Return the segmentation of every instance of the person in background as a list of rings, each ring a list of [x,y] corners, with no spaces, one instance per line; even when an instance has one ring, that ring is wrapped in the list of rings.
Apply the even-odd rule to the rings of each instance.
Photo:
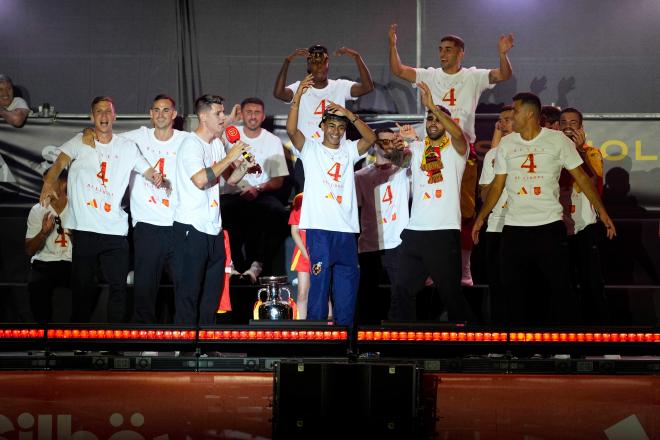
[[[52,316],[52,293],[58,287],[71,288],[71,272],[72,250],[71,231],[64,229],[63,225],[69,214],[67,194],[67,170],[63,170],[58,178],[56,190],[58,196],[47,208],[38,203],[33,206],[28,215],[25,242],[26,253],[31,259],[31,266],[28,278],[28,287],[31,308],[35,321],[41,324],[51,322]]]
[[[23,98],[14,96],[13,83],[10,77],[4,74],[0,74],[0,118],[3,118],[6,122],[15,127],[19,128],[24,125],[30,111],[28,104]]]

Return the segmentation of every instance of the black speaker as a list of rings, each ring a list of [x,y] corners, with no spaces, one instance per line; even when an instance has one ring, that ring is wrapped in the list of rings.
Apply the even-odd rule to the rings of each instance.
[[[418,413],[420,370],[415,364],[392,363],[350,363],[283,361],[275,368],[273,422],[273,439],[373,438],[384,439],[417,438],[420,428]]]

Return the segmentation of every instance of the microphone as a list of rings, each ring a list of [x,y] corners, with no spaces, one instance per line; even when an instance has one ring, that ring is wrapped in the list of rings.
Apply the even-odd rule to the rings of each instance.
[[[225,133],[227,141],[233,144],[239,140],[240,140],[240,133],[237,127],[233,125],[226,127]],[[253,170],[252,172],[256,172],[261,173],[261,168],[259,164],[255,161],[255,165],[251,167],[248,171]],[[243,152],[242,155],[245,159],[249,161],[253,159],[253,155],[248,152]]]

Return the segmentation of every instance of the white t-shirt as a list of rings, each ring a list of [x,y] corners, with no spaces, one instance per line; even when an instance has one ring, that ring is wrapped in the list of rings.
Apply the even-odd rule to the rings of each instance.
[[[562,168],[570,170],[580,165],[582,161],[571,140],[559,131],[542,128],[539,134],[533,139],[529,141],[522,139],[519,133],[512,133],[502,139],[496,150],[495,174],[507,174],[506,182],[507,202],[509,208],[505,218],[505,225],[518,226],[537,226],[551,223],[562,219],[562,207],[559,201],[559,188],[558,179]]]
[[[118,135],[113,135],[111,141],[106,144],[96,141],[96,149],[82,143],[82,134],[78,134],[61,146],[61,151],[72,159],[69,170],[67,190],[69,204],[71,211],[63,226],[70,229],[104,234],[125,236],[128,232],[128,216],[121,204],[132,170],[142,175],[150,166],[141,154],[135,143]]]
[[[351,95],[351,87],[356,83],[352,81],[342,79],[334,80],[329,79],[327,87],[321,89],[317,89],[311,86],[302,96],[299,107],[298,120],[298,127],[307,139],[323,141],[323,133],[319,126],[323,113],[330,101],[334,102],[344,107],[346,100],[356,100]],[[286,87],[295,93],[299,86],[300,80]]]
[[[204,189],[199,189],[192,181],[192,176],[199,171],[221,161],[226,155],[222,144],[217,138],[207,143],[195,133],[191,133],[182,143],[177,154],[177,169],[175,187],[178,202],[175,209],[174,220],[180,223],[191,225],[200,232],[215,236],[220,233],[222,225],[220,210],[219,178],[212,182],[208,183]]]
[[[318,229],[330,231],[359,233],[358,209],[355,190],[354,165],[360,158],[357,147],[358,141],[342,141],[337,149],[326,148],[320,141],[306,139],[300,154],[305,173],[304,196],[301,210],[300,229]]]
[[[406,229],[415,230],[460,230],[461,226],[460,192],[463,173],[466,165],[469,149],[462,156],[454,149],[451,140],[441,152],[443,182],[429,183],[429,178],[427,172],[421,169],[422,159],[424,152],[424,142],[420,141],[411,143],[412,158],[410,164],[412,179],[412,205],[410,219]]]
[[[488,218],[488,226],[486,232],[502,232],[506,213],[508,210],[507,199],[507,195],[506,191],[503,191],[495,206],[490,214]],[[494,167],[496,154],[496,148],[491,148],[486,154],[483,161],[482,172],[479,181],[479,185],[487,185],[491,184],[495,177]]]
[[[63,234],[58,234],[57,229],[59,229],[56,224],[46,239],[43,247],[31,258],[31,262],[38,260],[46,262],[59,261],[72,261],[72,243],[70,237],[70,231],[63,228]],[[56,211],[50,206],[45,208],[39,204],[35,204],[31,209],[28,216],[27,223],[26,239],[31,239],[38,235],[42,228],[43,219],[46,213],[50,212],[54,217],[58,217]],[[65,207],[59,216],[63,224],[69,213],[68,206]]]
[[[18,109],[24,109],[29,110],[29,107],[27,103],[23,98],[19,97],[14,97],[12,101],[6,109],[9,111],[12,111]]]
[[[393,165],[387,168],[380,168],[373,164],[356,171],[355,180],[358,204],[361,208],[360,217],[361,232],[358,242],[358,252],[372,252],[385,249],[392,249],[398,246],[401,242],[400,234],[407,224],[409,219],[408,204],[410,193],[409,169]]]
[[[560,201],[564,210],[563,215],[568,235],[573,235],[578,233],[584,229],[589,225],[597,222],[597,217],[596,212],[591,203],[583,191],[577,191],[576,184],[572,184],[570,189],[560,189]]]
[[[141,175],[133,173],[130,180],[130,207],[133,227],[139,222],[162,226],[169,226],[173,225],[174,208],[176,204],[176,191],[172,190],[169,195],[164,187],[158,188]],[[183,141],[189,134],[175,129],[172,137],[166,141],[159,141],[154,134],[156,129],[143,127],[119,135],[135,142],[149,164],[173,185],[176,180],[176,155]]]
[[[250,152],[261,167],[263,173],[257,174],[247,174],[234,186],[226,184],[223,179],[221,194],[229,194],[239,192],[249,187],[256,187],[257,185],[264,184],[273,178],[289,175],[281,139],[263,128],[257,138],[248,138],[245,134],[244,126],[237,126],[240,133],[240,140],[251,146]],[[234,146],[225,141],[225,148],[227,152]]]
[[[490,69],[479,69],[475,67],[465,68],[454,74],[447,74],[440,68],[430,68],[416,68],[416,83],[424,82],[429,86],[435,103],[443,106],[450,110],[452,117],[464,131],[470,143],[474,143],[476,138],[474,125],[476,108],[481,94],[484,90],[493,88],[494,84],[489,84],[489,75]]]

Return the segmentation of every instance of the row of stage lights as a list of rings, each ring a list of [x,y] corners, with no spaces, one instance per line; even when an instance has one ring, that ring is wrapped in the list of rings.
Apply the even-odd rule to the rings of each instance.
[[[59,340],[148,341],[175,341],[179,342],[208,341],[328,341],[340,342],[349,340],[349,334],[347,328],[325,329],[266,328],[261,325],[259,329],[247,328],[185,330],[165,329],[57,328],[48,329],[38,328],[0,328],[0,340],[15,340],[38,339]],[[475,343],[660,343],[660,332],[602,332],[594,331],[586,332],[568,331],[562,332],[548,331],[486,332],[444,331],[396,330],[357,330],[357,342],[386,342],[391,343],[404,342]]]

